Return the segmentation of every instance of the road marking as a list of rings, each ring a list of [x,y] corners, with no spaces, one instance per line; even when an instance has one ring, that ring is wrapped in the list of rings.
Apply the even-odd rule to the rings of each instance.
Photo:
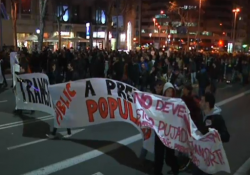
[[[124,145],[128,145],[142,139],[141,133],[130,137],[109,145],[103,147],[97,150],[95,150],[67,159],[50,165],[24,174],[22,175],[48,175],[56,172],[76,165],[87,161],[102,155],[111,151],[119,148],[123,146]]]
[[[2,100],[4,101],[0,101],[0,103],[4,103],[9,101],[6,100]]]
[[[249,90],[247,91],[246,91],[240,94],[234,96],[226,99],[220,102],[216,103],[216,106],[221,106],[231,102],[238,99],[239,98],[240,98],[250,93],[250,90]]]
[[[27,146],[28,146],[42,142],[49,140],[51,139],[48,138],[46,139],[42,139],[30,142],[24,143],[19,145],[8,147],[7,150],[10,150],[8,151],[20,148]],[[67,138],[68,138],[86,129],[79,129],[77,130],[73,130],[71,131],[71,135],[67,135],[65,134],[67,134],[67,131],[59,132],[61,135],[65,135],[67,136],[64,137]]]
[[[103,173],[99,172],[95,173],[91,175],[105,175]]]
[[[218,90],[223,90],[234,87],[232,85],[228,85],[228,86],[222,88],[218,88]]]
[[[247,173],[250,169],[250,157],[234,174],[235,175],[247,175]]]
[[[0,125],[0,130],[6,129],[19,126],[23,125],[30,124],[42,121],[45,121],[53,119],[54,118],[50,115],[46,115],[48,116],[39,117],[34,119],[22,121],[14,122]]]

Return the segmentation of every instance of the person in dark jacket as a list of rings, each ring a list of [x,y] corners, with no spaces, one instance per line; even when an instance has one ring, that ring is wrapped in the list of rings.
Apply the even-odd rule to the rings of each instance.
[[[205,94],[205,90],[206,88],[210,83],[208,74],[204,66],[205,65],[202,65],[201,70],[202,71],[198,72],[197,77],[196,77],[198,81],[199,87],[199,97],[203,96]]]
[[[79,75],[78,74],[74,69],[71,63],[68,63],[67,68],[68,69],[66,73],[66,78],[65,82],[78,80],[79,79]]]
[[[215,106],[215,98],[213,94],[209,92],[207,92],[203,97],[202,95],[200,106],[203,112],[203,121],[201,126],[199,129],[200,132],[204,135],[208,133],[210,128],[216,129],[220,135],[222,143],[223,142],[229,142],[230,138],[230,135],[228,131],[224,120],[221,114],[221,109]],[[208,175],[208,174],[202,171],[196,166],[194,164],[192,174],[195,175]]]
[[[198,126],[202,120],[201,110],[199,104],[196,100],[194,96],[193,95],[193,88],[191,83],[187,83],[184,85],[182,99],[184,101],[188,108],[190,112],[190,115],[193,121],[197,127],[198,129]]]
[[[2,55],[0,55],[0,64],[1,68],[0,66],[1,70],[1,74],[3,78],[3,86],[4,88],[8,87],[8,85],[5,75],[5,65],[4,67],[5,62],[3,58],[2,59]]]
[[[51,85],[59,83],[61,83],[63,79],[63,75],[62,77],[58,69],[57,68],[55,63],[52,63],[50,70],[48,73],[48,75],[49,81]]]

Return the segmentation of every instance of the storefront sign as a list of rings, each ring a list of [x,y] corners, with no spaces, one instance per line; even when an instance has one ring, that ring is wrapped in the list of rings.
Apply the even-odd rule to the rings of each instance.
[[[86,39],[90,39],[90,23],[86,23]]]

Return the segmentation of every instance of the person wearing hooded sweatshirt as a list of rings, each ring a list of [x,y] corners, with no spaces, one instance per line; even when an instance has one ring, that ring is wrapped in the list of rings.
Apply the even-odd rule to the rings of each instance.
[[[217,130],[220,135],[222,142],[229,142],[230,138],[230,135],[228,131],[224,120],[221,114],[221,109],[215,106],[215,98],[213,94],[210,92],[208,92],[204,94],[201,99],[200,106],[202,110],[203,114],[203,118],[202,127],[198,129],[203,135],[207,134],[209,132],[209,128],[212,128]],[[193,168],[192,174],[195,175],[208,175],[208,174],[200,170],[198,167],[194,165]]]
[[[154,173],[156,175],[162,175],[162,171],[164,159],[165,156],[165,161],[168,166],[170,166],[173,173],[173,175],[178,175],[179,173],[179,167],[177,158],[175,155],[175,150],[167,147],[162,143],[158,136],[155,136],[155,152],[154,156],[155,160]],[[168,82],[164,85],[163,90],[163,96],[173,98],[175,97],[175,91],[174,86],[170,83]]]

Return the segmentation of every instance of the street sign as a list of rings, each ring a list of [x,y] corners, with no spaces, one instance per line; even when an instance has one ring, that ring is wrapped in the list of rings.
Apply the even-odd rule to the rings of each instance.
[[[8,20],[9,19],[8,15],[6,11],[6,9],[3,3],[1,3],[0,8],[1,15],[3,16],[3,19]]]

